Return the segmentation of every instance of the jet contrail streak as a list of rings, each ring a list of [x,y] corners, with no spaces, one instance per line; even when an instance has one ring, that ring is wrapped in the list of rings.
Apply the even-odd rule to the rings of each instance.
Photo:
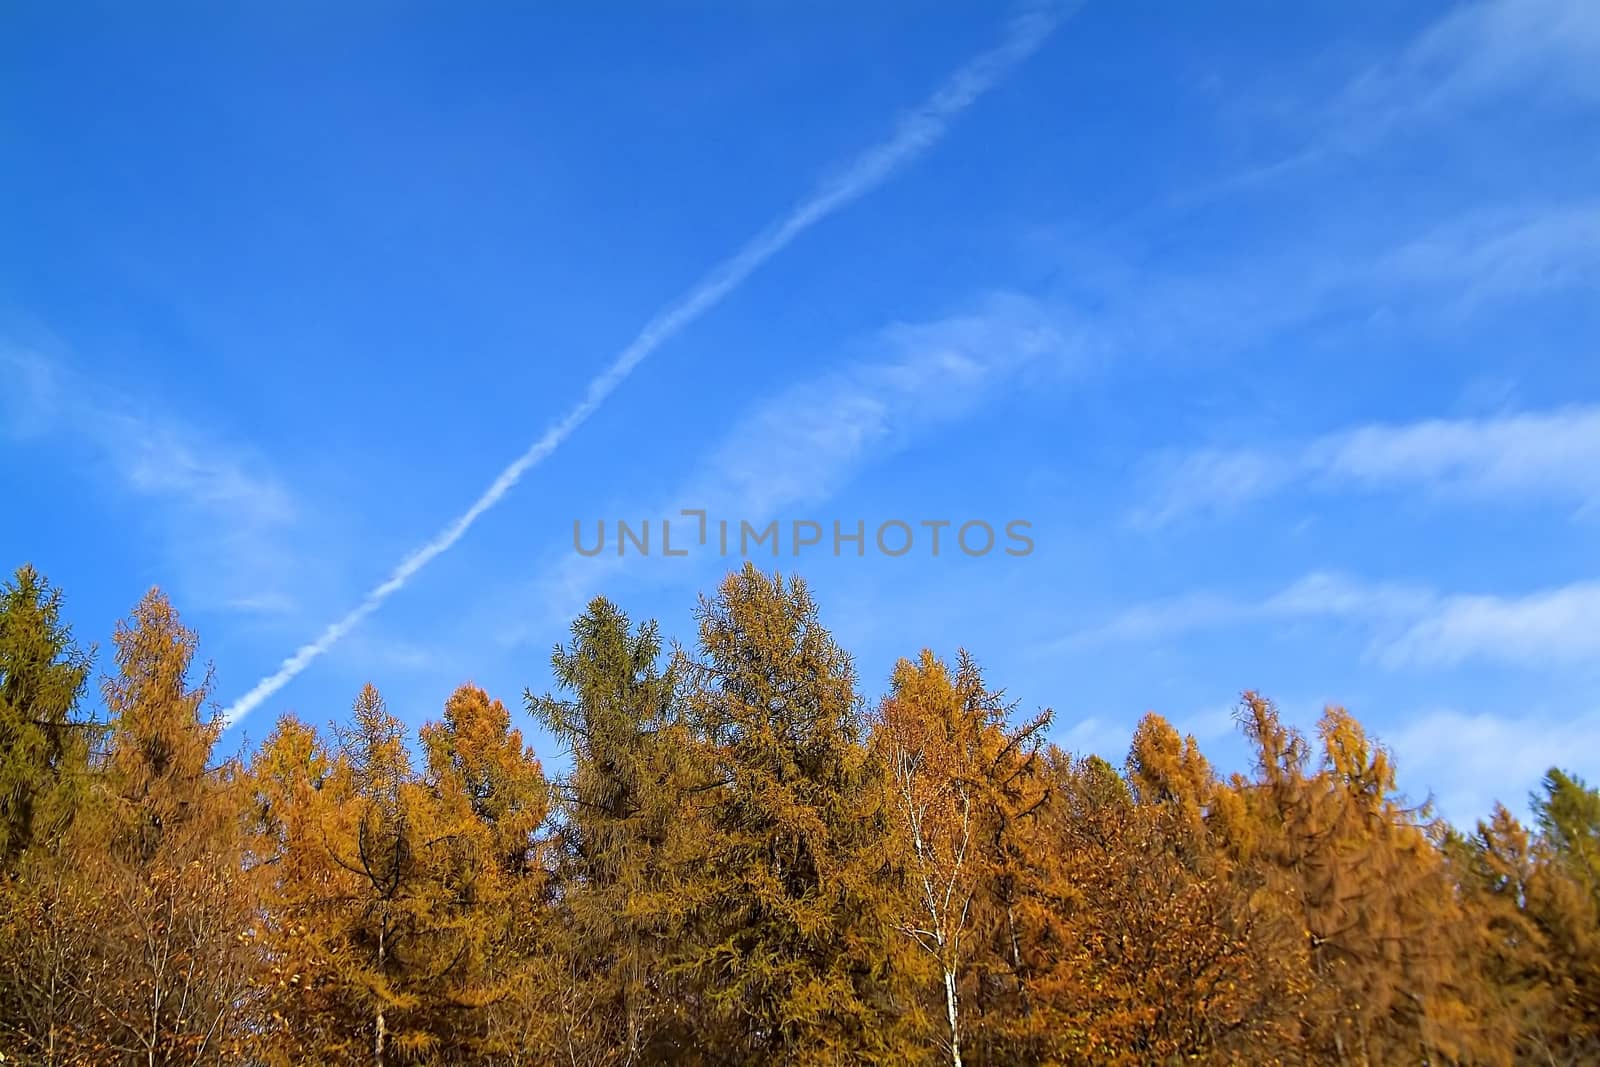
[[[1041,46],[1063,16],[1063,9],[1051,6],[1028,9],[1011,20],[1004,41],[965,64],[915,111],[903,118],[890,139],[865,151],[846,168],[709,273],[681,299],[656,316],[588,387],[584,398],[497,476],[477,500],[433,539],[407,557],[353,609],[298,650],[223,713],[225,724],[233,725],[279,691],[377,609],[429,563],[455,545],[484,513],[496,505],[530,470],[560,447],[607,399],[648,355],[718,304],[763,265],[805,231],[886,181],[894,172],[936,143],[956,117]]]

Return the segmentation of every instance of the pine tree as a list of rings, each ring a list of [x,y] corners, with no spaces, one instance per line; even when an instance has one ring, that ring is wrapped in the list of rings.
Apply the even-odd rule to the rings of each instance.
[[[1479,893],[1498,903],[1499,918],[1493,960],[1524,980],[1530,971],[1538,978],[1527,997],[1533,1006],[1524,1019],[1522,1044],[1550,1062],[1585,1063],[1600,1058],[1600,876],[1594,863],[1600,834],[1600,796],[1582,780],[1553,768],[1531,800],[1540,831],[1532,843],[1509,816],[1499,816],[1478,834],[1472,859]],[[1523,878],[1508,885],[1493,876],[1509,864],[1500,858],[1508,853],[1521,862],[1514,868]],[[1519,936],[1530,926],[1537,936]]]
[[[1572,1030],[1561,996],[1560,947],[1552,941],[1546,910],[1550,897],[1552,871],[1547,850],[1502,806],[1497,805],[1488,821],[1480,821],[1471,837],[1452,835],[1444,844],[1471,926],[1472,939],[1465,947],[1473,959],[1488,1023],[1496,1029],[1496,1039],[1507,1052],[1506,1061],[1551,1063],[1574,1062],[1567,1054]]]
[[[1584,781],[1557,768],[1550,768],[1542,783],[1542,793],[1536,793],[1530,799],[1542,838],[1579,881],[1586,886],[1600,905],[1600,789],[1589,788]]]
[[[74,1027],[91,1017],[80,986],[96,935],[76,904],[83,887],[77,871],[60,854],[67,830],[91,782],[88,761],[100,729],[78,711],[90,669],[90,655],[78,648],[61,616],[62,595],[26,564],[0,590],[0,1048],[16,1059],[56,1062],[67,1053]]]
[[[37,837],[52,843],[64,828],[77,803],[96,729],[80,717],[79,706],[88,679],[91,657],[73,642],[70,629],[61,619],[62,595],[30,566],[24,564],[0,590],[0,877],[12,868]]]
[[[526,694],[528,708],[571,753],[572,768],[559,790],[558,877],[562,929],[567,935],[560,949],[570,980],[566,1005],[582,1005],[582,1018],[568,1018],[563,1024],[588,1062],[632,1063],[669,1057],[683,1039],[686,1006],[667,967],[670,951],[683,937],[681,883],[700,852],[689,807],[703,780],[676,698],[677,680],[674,670],[660,671],[661,645],[653,622],[632,629],[626,615],[605,598],[596,598],[572,625],[570,647],[557,647],[552,657],[553,675],[567,698]]]
[[[696,1035],[699,1045],[740,1063],[884,1062],[896,1055],[899,1014],[891,895],[885,891],[888,820],[878,769],[860,745],[863,723],[850,660],[819,622],[815,605],[803,581],[762,574],[748,564],[723,582],[716,597],[701,601],[699,655],[687,663],[687,706],[696,731],[708,747],[717,786],[700,827],[709,853],[688,896],[696,936],[676,968],[694,985],[703,1022]]]

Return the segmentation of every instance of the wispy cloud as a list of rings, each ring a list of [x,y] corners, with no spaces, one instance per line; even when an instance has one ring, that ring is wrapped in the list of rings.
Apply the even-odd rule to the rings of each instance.
[[[652,502],[641,514],[671,517],[685,507],[703,509],[710,515],[759,523],[827,500],[866,466],[884,459],[928,433],[975,413],[1032,372],[1054,373],[1071,366],[1082,344],[1076,329],[1034,299],[1001,292],[982,299],[972,311],[926,322],[893,324],[857,346],[855,360],[763,399],[736,422],[672,496]],[[638,557],[580,558],[569,551],[540,582],[539,596],[559,619],[568,618],[594,590],[597,581],[637,561]],[[506,641],[517,644],[527,633],[524,628],[501,629]]]
[[[66,365],[30,350],[0,347],[0,366],[13,387],[0,396],[5,431],[13,437],[64,440],[79,447],[95,469],[105,473],[122,492],[159,501],[151,520],[163,531],[189,603],[249,613],[280,613],[291,609],[294,601],[282,584],[290,566],[283,538],[298,516],[295,498],[260,457],[168,414],[139,409]]]
[[[1295,620],[1338,620],[1356,623],[1369,633],[1367,657],[1389,668],[1456,666],[1469,661],[1525,666],[1580,665],[1600,657],[1600,582],[1579,582],[1522,595],[1444,594],[1422,586],[1398,583],[1366,583],[1332,573],[1313,573],[1264,598],[1247,599],[1215,593],[1200,593],[1133,606],[1105,623],[1071,636],[1066,643],[1079,646],[1109,641],[1149,641],[1193,631]]]
[[[132,490],[145,494],[176,497],[221,514],[234,516],[247,526],[268,526],[287,522],[294,517],[295,506],[288,491],[277,480],[250,469],[239,455],[218,447],[215,441],[202,441],[174,425],[124,413],[99,412],[91,431]]]
[[[1139,525],[1156,527],[1192,514],[1230,510],[1252,500],[1296,488],[1325,492],[1411,490],[1455,496],[1544,499],[1586,510],[1600,503],[1600,407],[1587,406],[1480,418],[1433,419],[1407,424],[1372,424],[1303,441],[1237,449],[1206,449],[1154,459],[1147,480],[1149,501],[1132,516]]]
[[[1052,741],[1077,758],[1085,758],[1094,754],[1115,766],[1120,766],[1126,758],[1130,747],[1131,733],[1126,723],[1107,721],[1099,717],[1091,716],[1066,724],[1052,732]]]
[[[1379,652],[1381,660],[1392,665],[1452,666],[1468,660],[1487,660],[1518,664],[1574,664],[1593,661],[1600,656],[1600,582],[1584,582],[1518,597],[1459,595],[1440,599]]]
[[[1489,319],[1516,301],[1585,295],[1600,288],[1600,201],[1593,199],[1523,200],[1486,207],[1447,207],[1436,217],[1370,227],[1358,219],[1333,227],[1308,226],[1285,242],[1274,237],[1240,246],[1224,242],[1185,269],[1176,269],[1155,244],[1142,253],[1135,242],[1094,242],[1069,229],[1035,234],[1036,245],[1061,268],[1059,299],[1075,308],[1085,333],[1084,346],[1110,375],[1132,360],[1185,366],[1208,360],[1217,364],[1306,332],[1321,337],[1382,323],[1383,335],[1399,327],[1427,335],[1442,331],[1456,335],[1476,315]],[[1206,455],[1220,490],[1251,494],[1252,485],[1273,482],[1277,463],[1264,470],[1255,455],[1236,453]]]
[[[753,519],[825,498],[864,461],[897,450],[920,432],[965,416],[983,405],[1020,372],[1045,360],[1059,365],[1076,345],[1071,330],[1036,301],[1010,293],[985,298],[975,312],[923,323],[892,325],[867,344],[868,353],[847,367],[798,384],[762,402],[736,424],[685,491],[685,499],[720,504],[735,503]]]
[[[1517,85],[1540,88],[1592,98],[1600,95],[1600,10],[1587,0],[1485,0],[1460,6],[1433,23],[1396,59],[1371,69],[1353,85],[1348,95],[1352,104],[1366,104],[1402,116],[1423,113]]]
[[[1392,250],[1379,262],[1374,279],[1378,284],[1401,284],[1447,289],[1456,305],[1467,309],[1488,300],[1551,290],[1600,288],[1600,204],[1583,202],[1472,214],[1438,227]]]
[[[1422,588],[1397,584],[1364,584],[1337,574],[1315,572],[1272,594],[1255,600],[1219,593],[1201,592],[1135,605],[1122,611],[1106,623],[1070,638],[1073,644],[1108,640],[1138,641],[1162,638],[1196,630],[1299,618],[1353,618],[1380,621],[1414,617],[1438,602],[1435,593]]]
[[[401,589],[422,569],[457,543],[483,515],[499,503],[528,472],[553,453],[595,413],[649,355],[723,301],[748,278],[807,231],[874,190],[941,140],[952,122],[1042,46],[1066,12],[1057,4],[1028,6],[1009,23],[1004,41],[963,65],[914,111],[901,119],[892,135],[855,158],[850,164],[718,266],[649,323],[588,386],[584,398],[511,463],[468,508],[427,543],[400,562],[386,580],[372,589],[356,606],[299,649],[224,712],[224,719],[232,725],[290,682]]]
[[[1484,102],[1516,94],[1537,99],[1576,100],[1587,105],[1600,97],[1600,9],[1588,0],[1481,0],[1456,6],[1423,29],[1403,48],[1372,63],[1350,76],[1331,97],[1315,104],[1279,109],[1306,138],[1294,150],[1183,194],[1176,203],[1188,205],[1255,188],[1337,158],[1363,155],[1417,125],[1447,119]]]
[[[1513,715],[1435,707],[1406,718],[1381,738],[1395,754],[1401,778],[1409,787],[1430,789],[1442,813],[1460,826],[1470,826],[1475,819],[1485,818],[1496,801],[1526,816],[1527,792],[1551,766],[1562,766],[1586,776],[1600,770],[1593,755],[1600,752],[1600,713],[1572,708],[1561,714],[1531,713]]]

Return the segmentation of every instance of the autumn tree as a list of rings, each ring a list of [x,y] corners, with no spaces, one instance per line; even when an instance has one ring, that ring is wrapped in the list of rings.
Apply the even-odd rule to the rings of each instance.
[[[524,1051],[520,1028],[507,1028],[503,1008],[530,979],[526,935],[544,889],[535,836],[548,808],[542,771],[501,704],[476,686],[461,686],[447,702],[442,719],[425,725],[419,735],[427,773],[416,773],[405,728],[370,684],[358,695],[348,723],[336,726],[331,746],[304,724],[286,717],[251,763],[255,827],[253,853],[263,877],[263,957],[270,974],[264,1056],[269,1062],[349,1064],[512,1062]]]
[[[163,595],[153,589],[115,633],[117,671],[102,687],[111,733],[101,781],[107,837],[81,843],[84,851],[110,842],[105,889],[121,914],[123,946],[135,948],[111,958],[120,977],[103,985],[98,1007],[113,1020],[113,1040],[141,1062],[225,1062],[238,1058],[252,1023],[250,901],[237,874],[240,863],[240,792],[235,764],[212,765],[213,750],[222,728],[220,716],[208,702],[211,685],[209,666],[192,683],[198,640]]]
[[[350,798],[328,848],[333,861],[342,871],[359,906],[346,929],[350,951],[344,954],[340,977],[366,1002],[372,1062],[380,1066],[402,1056],[419,1058],[437,1042],[424,1021],[426,995],[415,986],[429,978],[429,962],[414,953],[428,933],[434,893],[423,857],[433,828],[426,796],[417,788],[403,724],[391,714],[376,688],[368,684],[355,701],[351,724],[338,728],[338,790]]]
[[[419,854],[433,823],[413,771],[403,725],[389,713],[378,690],[367,684],[354,703],[349,724],[338,727],[331,753],[293,721],[282,723],[258,760],[258,793],[277,792],[280,825],[297,824],[306,836],[286,836],[284,864],[306,876],[281,883],[268,911],[273,936],[269,944],[280,982],[274,1016],[273,1053],[287,1063],[315,1057],[325,1062],[386,1064],[423,1057],[437,1042],[421,1017],[424,998],[417,986],[427,975],[427,965],[412,956],[434,897]],[[297,797],[311,801],[311,810],[303,813],[285,809]]]
[[[419,735],[427,760],[427,782],[438,805],[438,824],[429,843],[432,875],[443,895],[429,934],[444,982],[438,1029],[446,1062],[509,1061],[529,1051],[528,1019],[508,1020],[508,1009],[520,1005],[519,992],[538,981],[537,954],[541,942],[547,880],[538,833],[548,813],[548,787],[538,760],[511,723],[506,707],[470,683],[457,689],[447,701],[441,721],[425,724]]]
[[[191,682],[197,640],[164,597],[153,589],[115,633],[115,671],[103,684],[109,731],[106,750],[90,765],[94,776],[59,848],[29,875],[33,892],[28,902],[31,1024],[22,1050],[43,1063],[230,1063],[241,1054],[252,1019],[250,901],[239,880],[238,796],[232,767],[210,764],[220,724],[206,705],[208,678]]]
[[[1200,829],[1220,789],[1220,782],[1192,735],[1182,735],[1163,718],[1152,713],[1142,718],[1132,738],[1126,763],[1130,783],[1140,801],[1148,805],[1166,806],[1175,817],[1194,830]]]
[[[685,662],[687,712],[708,753],[717,786],[696,829],[706,836],[707,855],[685,897],[695,934],[675,967],[695,988],[699,1045],[738,1063],[884,1062],[898,1054],[895,956],[898,946],[886,880],[887,818],[879,772],[862,745],[863,718],[849,658],[823,627],[803,581],[764,574],[748,564],[700,604],[698,654]]]
[[[1501,805],[1469,835],[1452,835],[1445,847],[1475,932],[1471,958],[1478,964],[1483,993],[1492,1005],[1491,1022],[1499,1027],[1515,1061],[1567,1065],[1594,1062],[1600,1057],[1600,917],[1582,860],[1587,803],[1580,780],[1553,769],[1531,801],[1540,832],[1532,833]]]
[[[251,795],[246,868],[260,904],[259,937],[261,964],[258,975],[263,1021],[256,1057],[267,1064],[359,1062],[359,1056],[350,1052],[349,1016],[357,1010],[352,992],[336,979],[335,957],[342,947],[342,919],[351,900],[343,872],[330,861],[328,835],[334,809],[348,798],[336,794],[335,757],[316,729],[286,714],[251,759],[248,774]]]
[[[1551,868],[1540,842],[1504,807],[1498,804],[1489,819],[1480,821],[1472,835],[1452,835],[1444,844],[1472,924],[1472,950],[1483,992],[1491,1007],[1490,1021],[1498,1027],[1500,1040],[1517,1062],[1576,1063],[1564,1053],[1572,1030],[1561,998],[1557,944],[1552,941],[1547,909],[1551,901]]]
[[[1020,723],[965,652],[950,667],[928,652],[897,665],[875,714],[866,714],[850,659],[826,630],[804,582],[744,567],[700,603],[698,644],[666,660],[655,624],[635,625],[610,601],[593,600],[551,660],[557,690],[526,703],[572,759],[551,783],[503,704],[468,683],[413,735],[370,685],[329,732],[285,716],[245,766],[217,756],[221,730],[193,633],[155,590],[117,627],[102,726],[81,708],[89,664],[62,618],[60,594],[26,566],[0,592],[0,1060],[30,1065],[292,1065],[797,1064],[1536,1063],[1569,1067],[1600,1061],[1600,792],[1554,768],[1531,799],[1529,827],[1500,805],[1470,832],[1457,832],[1402,795],[1392,756],[1343,708],[1326,708],[1313,735],[1301,735],[1260,695],[1245,693],[1238,716],[1256,759],[1251,773],[1219,774],[1194,741],[1154,714],[1139,722],[1123,766],[1045,745],[1048,713]]]
[[[895,924],[934,962],[942,989],[945,1051],[954,1067],[962,1065],[960,988],[971,947],[969,937],[979,894],[992,888],[999,856],[994,849],[1002,821],[1018,813],[1006,809],[1016,763],[1027,759],[1050,718],[1047,712],[1014,729],[1007,722],[1009,710],[998,693],[990,692],[975,661],[963,650],[955,675],[926,649],[915,663],[901,659],[893,673],[890,693],[881,704],[874,725],[874,746],[886,767],[897,859],[906,873],[908,905]]]
[[[1035,978],[1044,958],[1037,932],[1046,921],[1040,889],[1049,875],[1048,855],[1039,844],[1037,816],[1049,799],[1051,786],[1040,752],[1040,736],[1051,714],[1046,712],[1020,728],[1009,730],[979,780],[987,816],[984,824],[980,891],[974,897],[969,975],[961,987],[975,1013],[967,1013],[980,1044],[978,1062],[1003,1062],[1030,1047],[1044,1022],[1035,999]]]
[[[1195,746],[1157,716],[1143,720],[1132,745],[1127,779],[1098,755],[1078,758],[1051,747],[1035,771],[1043,787],[1043,804],[1022,823],[1017,904],[1021,994],[1014,1002],[999,1001],[980,1017],[979,1048],[986,1062],[1099,1063],[1232,1062],[1284,1042],[1280,1002],[1288,991],[1252,911],[1252,878],[1221,856],[1205,820],[1222,787]]]
[[[1388,1062],[1398,1058],[1466,1059],[1498,1057],[1472,1000],[1473,982],[1463,965],[1464,923],[1437,840],[1442,829],[1397,795],[1391,759],[1344,709],[1328,708],[1318,727],[1323,750],[1320,765],[1313,765],[1310,746],[1299,733],[1281,722],[1275,707],[1261,696],[1247,692],[1240,710],[1246,734],[1256,747],[1259,779],[1246,787],[1246,802],[1256,821],[1250,858],[1264,866],[1276,891],[1265,898],[1301,927],[1313,983],[1304,1007],[1301,1039],[1315,1056],[1365,1063]]]
[[[1588,786],[1583,780],[1553,767],[1543,781],[1543,794],[1531,798],[1540,831],[1541,856],[1546,857],[1540,895],[1532,899],[1533,909],[1552,942],[1552,960],[1557,976],[1557,997],[1562,1015],[1561,1042],[1570,1057],[1600,1059],[1600,790]]]

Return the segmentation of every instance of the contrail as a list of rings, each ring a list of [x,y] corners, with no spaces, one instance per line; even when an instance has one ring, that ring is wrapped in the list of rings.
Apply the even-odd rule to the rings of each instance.
[[[433,539],[408,556],[354,608],[298,650],[223,713],[224,723],[231,726],[289,683],[377,609],[429,563],[455,545],[484,513],[496,505],[529,471],[559,448],[609,397],[648,355],[711,309],[806,230],[882,184],[899,169],[922,154],[942,137],[951,122],[1042,45],[1066,12],[1059,6],[1030,7],[1010,20],[1004,41],[963,65],[917,109],[902,119],[891,137],[861,154],[851,164],[702,278],[687,294],[653,318],[588,387],[584,398],[497,476],[477,500]]]

